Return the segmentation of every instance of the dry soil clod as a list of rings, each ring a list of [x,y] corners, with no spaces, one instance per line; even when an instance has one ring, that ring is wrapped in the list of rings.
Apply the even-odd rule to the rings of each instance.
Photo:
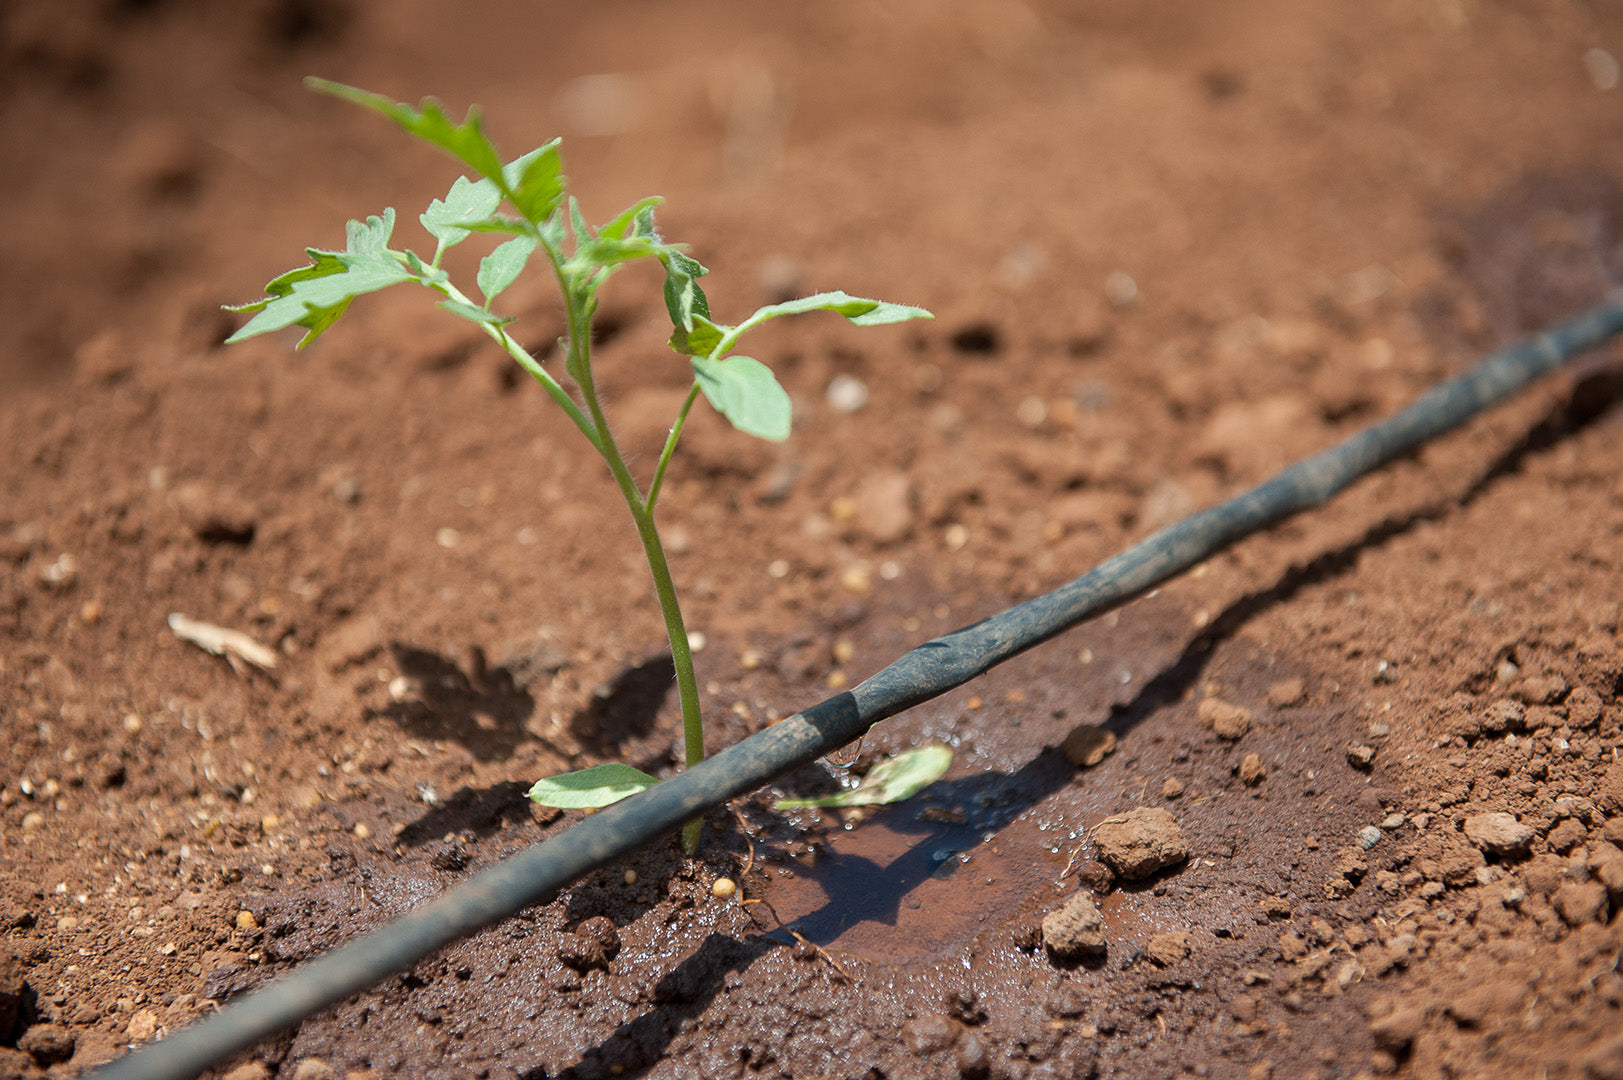
[[[1134,880],[1145,878],[1163,869],[1181,864],[1189,858],[1190,848],[1176,821],[1168,810],[1158,807],[1145,807],[1105,819],[1095,827],[1093,838],[1101,859],[1123,879]]]
[[[1058,908],[1048,913],[1042,921],[1042,940],[1051,958],[1057,963],[1070,963],[1103,956],[1107,948],[1103,930],[1103,916],[1091,892],[1078,890]]]

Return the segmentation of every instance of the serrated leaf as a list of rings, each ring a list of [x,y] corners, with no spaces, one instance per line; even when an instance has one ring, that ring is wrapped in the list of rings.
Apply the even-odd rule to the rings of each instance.
[[[663,201],[659,196],[643,198],[622,212],[598,230],[599,236],[609,239],[622,239],[629,235],[637,237],[653,237],[653,209]]]
[[[879,325],[921,318],[934,319],[933,313],[921,308],[852,296],[841,291],[833,291],[759,308],[746,322],[755,323],[782,316],[818,311],[831,311],[841,315],[857,325]]]
[[[574,197],[569,197],[568,202],[568,216],[574,239],[577,248],[587,245],[593,238],[592,232],[583,215],[578,202]]]
[[[530,236],[520,236],[499,245],[481,260],[476,279],[478,287],[485,298],[487,306],[519,276],[538,243],[537,238]]]
[[[488,180],[471,181],[465,177],[458,177],[443,200],[435,199],[419,219],[426,230],[444,247],[450,247],[466,239],[470,231],[463,223],[486,220],[494,214],[501,201],[501,193],[495,184]]]
[[[675,326],[668,343],[673,350],[683,355],[694,357],[706,357],[713,353],[720,344],[725,331],[703,315],[694,314],[691,319],[691,327],[686,330],[679,326]]]
[[[297,346],[302,349],[333,324],[343,313],[354,296],[416,279],[393,252],[342,254],[343,271],[294,280],[287,293],[268,301],[252,319],[226,340],[232,343],[294,325],[306,327],[307,333]]]
[[[657,779],[633,767],[618,763],[610,763],[539,780],[527,793],[527,797],[541,805],[565,809],[583,809],[607,806],[638,793],[658,783]]]
[[[646,239],[611,239],[600,236],[589,240],[578,248],[573,258],[576,263],[605,268],[642,258],[657,256],[660,252],[658,247]]]
[[[776,809],[847,807],[863,805],[886,805],[906,800],[940,779],[950,768],[953,758],[953,751],[944,744],[931,744],[907,750],[874,766],[857,788],[822,797],[777,800]]]
[[[387,251],[395,224],[396,216],[393,207],[388,207],[379,215],[371,215],[363,221],[353,220],[346,223],[346,252],[357,254],[377,254]]]
[[[510,188],[510,201],[525,219],[537,224],[551,216],[563,199],[566,183],[562,173],[562,162],[559,150],[560,140],[554,140],[517,160],[504,176]]]
[[[236,312],[250,312],[262,310],[275,298],[287,296],[297,282],[305,280],[344,272],[345,268],[337,253],[307,247],[306,254],[312,261],[310,265],[289,271],[268,282],[265,288],[267,296],[259,300],[239,305],[226,305],[225,310]]]
[[[386,248],[396,220],[392,207],[363,221],[350,221],[346,227],[347,244],[344,253],[307,249],[313,264],[285,273],[267,284],[268,299],[232,309],[258,313],[226,340],[231,343],[292,326],[302,326],[308,331],[297,346],[302,349],[338,320],[354,296],[415,279],[413,273],[402,261],[404,257]]]
[[[477,107],[471,107],[460,125],[451,119],[437,99],[426,96],[416,108],[381,95],[343,84],[309,76],[305,81],[309,88],[368,108],[389,118],[409,133],[452,154],[484,177],[501,178],[502,164],[498,152],[483,131],[481,115]]]
[[[718,360],[705,356],[693,356],[692,364],[700,388],[713,407],[740,431],[773,441],[785,440],[790,433],[792,409],[790,399],[769,368],[752,358],[737,355]]]
[[[667,248],[661,256],[667,274],[664,289],[664,296],[673,327],[686,331],[692,331],[696,315],[708,319],[710,315],[707,299],[697,283],[697,279],[709,272],[702,264],[674,248]]]

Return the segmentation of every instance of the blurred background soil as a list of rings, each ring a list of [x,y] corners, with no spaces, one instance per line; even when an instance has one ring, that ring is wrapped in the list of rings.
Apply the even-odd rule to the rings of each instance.
[[[680,744],[659,620],[631,528],[607,498],[603,469],[547,399],[475,333],[408,291],[366,297],[313,349],[281,337],[221,348],[242,303],[311,247],[338,247],[346,220],[397,206],[403,242],[456,168],[380,120],[302,89],[307,73],[486,111],[494,138],[514,156],[556,135],[590,220],[657,192],[665,236],[691,243],[719,318],[830,287],[930,307],[938,321],[858,332],[829,317],[772,324],[751,345],[795,398],[797,433],[782,446],[753,442],[696,412],[661,507],[718,749],[880,668],[913,644],[1057,585],[1138,538],[1347,435],[1525,332],[1598,302],[1623,273],[1623,8],[1597,0],[1247,0],[1230,4],[961,0],[549,4],[17,0],[0,9],[0,843],[0,1075],[67,1076],[159,1036],[570,822],[522,799],[538,776],[611,759],[669,772]],[[1613,345],[1335,501],[867,736],[856,766],[926,738],[957,747],[951,776],[921,799],[865,817],[775,813],[766,797],[712,818],[699,862],[663,843],[236,1058],[217,1074],[254,1078],[657,1076],[1623,1077],[1623,704],[1621,353]],[[658,276],[629,272],[606,291],[596,366],[620,436],[646,470],[691,376],[664,344]],[[1091,837],[1100,820],[1143,806],[1170,810],[1192,854],[1148,881],[1114,881]],[[1099,897],[1106,953],[1057,964],[1040,942],[1042,918],[1080,888]],[[170,633],[171,612],[245,632],[277,653],[272,672],[214,658]],[[547,355],[562,319],[539,276],[503,297],[523,342]],[[1082,725],[1110,732],[1115,751],[1078,768],[1056,748]],[[802,934],[710,890],[726,873]],[[835,765],[794,776],[781,790],[825,791],[844,773]]]

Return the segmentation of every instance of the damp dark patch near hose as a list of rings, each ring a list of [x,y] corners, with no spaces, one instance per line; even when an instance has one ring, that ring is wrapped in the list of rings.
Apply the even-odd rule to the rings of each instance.
[[[1050,593],[919,646],[859,685],[760,732],[663,783],[587,818],[567,831],[478,874],[420,909],[329,953],[187,1029],[111,1063],[93,1075],[106,1080],[177,1080],[188,1077],[323,1008],[526,906],[547,902],[580,877],[675,830],[686,821],[783,776],[858,738],[877,722],[961,685],[1019,653],[1132,599],[1260,529],[1323,503],[1356,479],[1452,430],[1571,359],[1623,331],[1623,294],[1483,361],[1477,367],[1431,390],[1403,412],[1287,469],[1264,484],[1158,532]]]

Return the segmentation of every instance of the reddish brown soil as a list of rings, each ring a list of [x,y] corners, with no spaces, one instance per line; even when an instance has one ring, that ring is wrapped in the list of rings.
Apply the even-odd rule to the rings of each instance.
[[[0,997],[21,1011],[0,1042],[0,1075],[73,1075],[421,902],[473,870],[565,826],[520,797],[538,775],[610,758],[668,770],[679,739],[658,620],[632,533],[587,447],[509,363],[417,294],[370,297],[308,353],[280,338],[221,349],[231,303],[384,204],[401,207],[402,236],[453,169],[382,122],[300,89],[306,72],[487,109],[495,136],[514,153],[558,133],[590,217],[661,192],[666,234],[692,243],[723,319],[784,293],[836,287],[932,307],[939,322],[857,332],[829,317],[775,325],[755,343],[797,400],[798,433],[782,448],[747,441],[706,412],[691,422],[663,509],[719,747],[880,667],[918,641],[1053,586],[1150,531],[1345,435],[1525,330],[1593,303],[1623,270],[1623,88],[1623,8],[1568,0],[820,3],[530,5],[23,1],[0,21],[0,436],[8,450],[0,509]],[[958,745],[953,773],[922,799],[854,821],[749,805],[713,820],[698,864],[664,843],[248,1052],[219,1073],[250,1077],[850,1076],[1623,1077],[1623,846],[1620,353],[1615,347],[1298,520],[868,736],[864,757],[930,738]],[[661,344],[658,281],[631,273],[608,297],[597,366],[620,431],[646,468],[689,376]],[[1170,808],[1194,853],[1186,866],[1112,888],[1087,837],[1100,819],[1144,804]],[[1108,952],[1090,965],[1055,966],[1034,930],[1080,882],[1101,892]],[[280,654],[275,672],[239,671],[168,632],[172,611],[247,632]],[[1053,748],[1079,723],[1108,724],[1120,743],[1099,766],[1074,771]],[[745,884],[826,954],[774,932],[764,911],[711,897],[711,879],[743,870]],[[510,294],[528,343],[557,337],[559,312],[536,283]],[[1467,818],[1507,811],[1527,827],[1521,851],[1484,854]],[[604,970],[590,960],[574,928],[604,915],[623,945]],[[1237,741],[1200,724],[1208,697],[1251,710]],[[825,397],[836,374],[865,383],[867,407],[840,414]]]

